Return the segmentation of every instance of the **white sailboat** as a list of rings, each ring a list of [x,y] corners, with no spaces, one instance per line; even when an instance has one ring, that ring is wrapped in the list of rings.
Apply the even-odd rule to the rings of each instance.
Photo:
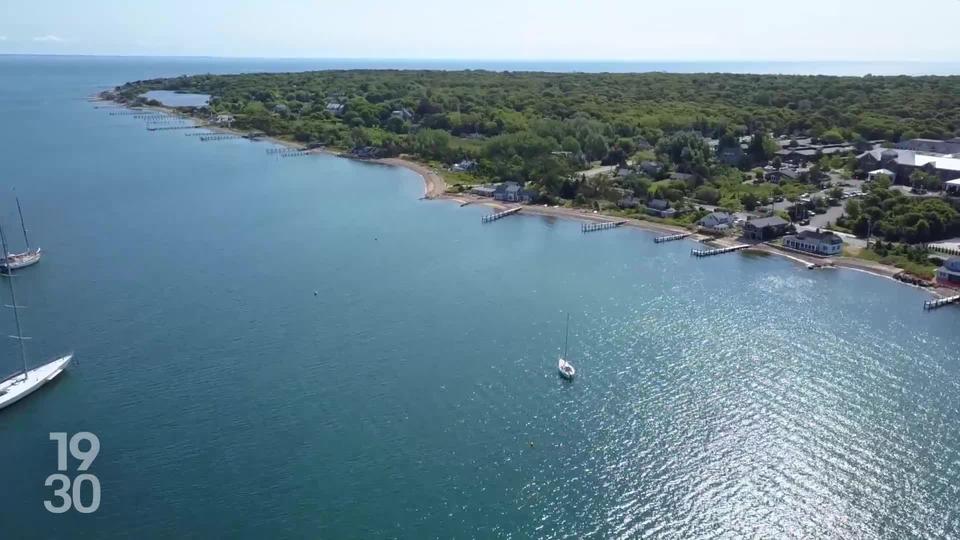
[[[18,269],[35,264],[40,261],[42,254],[41,248],[31,249],[26,229],[19,198],[16,199],[21,226],[23,232],[26,248],[25,252],[19,253],[9,253],[5,247],[2,256],[0,259],[0,269],[5,270],[9,270]]]
[[[9,406],[34,392],[63,372],[73,358],[73,354],[68,354],[35,368],[29,369],[27,367],[24,343],[28,338],[23,336],[18,310],[23,307],[17,304],[15,293],[13,267],[6,267],[3,272],[6,276],[11,296],[11,304],[6,307],[13,308],[17,331],[17,335],[11,337],[18,341],[22,369],[16,373],[0,382],[0,409]],[[0,245],[5,253],[7,253],[6,239],[0,227]]]
[[[568,312],[567,317],[563,353],[560,357],[558,364],[558,369],[560,376],[568,380],[572,380],[575,377],[576,371],[573,365],[566,360],[568,340],[570,316]]]

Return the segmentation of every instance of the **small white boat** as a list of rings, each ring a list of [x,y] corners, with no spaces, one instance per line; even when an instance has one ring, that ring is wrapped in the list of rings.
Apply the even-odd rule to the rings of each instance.
[[[15,270],[36,264],[40,259],[42,255],[42,251],[39,247],[35,249],[26,251],[22,253],[8,254],[0,260],[0,269],[5,270]]]
[[[19,253],[8,253],[5,247],[0,260],[0,270],[7,271],[14,270],[30,266],[39,262],[43,251],[39,248],[31,249],[19,199],[16,199],[20,221],[26,247],[26,251]]]
[[[576,371],[573,365],[565,359],[567,352],[569,329],[569,322],[570,316],[568,312],[567,317],[563,353],[559,358],[558,369],[560,376],[567,380],[571,380],[575,377]]]
[[[7,407],[27,396],[58,376],[66,368],[73,358],[72,353],[40,366],[24,372],[20,372],[4,381],[0,382],[0,409]]]
[[[561,376],[566,379],[571,380],[575,377],[576,371],[573,365],[568,362],[564,359],[560,357],[558,365],[558,369]]]

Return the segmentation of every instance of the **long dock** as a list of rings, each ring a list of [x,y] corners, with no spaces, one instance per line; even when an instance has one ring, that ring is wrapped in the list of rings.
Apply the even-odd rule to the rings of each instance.
[[[678,234],[664,236],[656,237],[654,239],[654,243],[662,243],[672,241],[680,240],[688,237],[692,235],[692,233],[682,233]]]
[[[960,302],[960,295],[955,295],[955,296],[924,301],[923,308],[925,310],[931,310],[948,305]]]
[[[234,139],[238,139],[242,137],[236,134],[224,133],[215,133],[213,134],[204,134],[199,137],[200,141],[212,141]]]
[[[492,214],[488,215],[482,217],[481,222],[484,223],[489,223],[503,218],[518,212],[521,210],[521,207],[515,207],[507,210]]]
[[[622,219],[622,221],[610,222],[588,223],[583,223],[581,229],[582,233],[592,232],[596,231],[609,229],[619,227],[628,222]]]
[[[707,250],[691,249],[691,255],[698,257],[705,257],[727,253],[742,250],[751,246],[748,244],[741,245]]]
[[[172,126],[148,126],[145,128],[149,131],[157,131],[174,130],[197,129],[203,126],[191,125],[174,125]]]
[[[266,153],[272,155],[276,155],[279,157],[292,157],[303,156],[308,155],[308,151],[303,149],[296,148],[282,147],[275,147],[266,149]]]

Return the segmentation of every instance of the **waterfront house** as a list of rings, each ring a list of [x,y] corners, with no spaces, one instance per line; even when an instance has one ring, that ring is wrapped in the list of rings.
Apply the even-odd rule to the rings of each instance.
[[[670,207],[669,201],[661,199],[651,199],[647,204],[645,210],[648,214],[665,218],[673,217],[678,213],[676,209]]]
[[[950,257],[944,264],[944,265],[938,268],[936,274],[936,280],[939,284],[960,289],[960,257]]]
[[[478,196],[489,197],[493,198],[496,191],[496,188],[492,186],[475,186],[470,189],[470,193]]]
[[[815,231],[804,230],[797,234],[784,236],[783,243],[785,247],[815,254],[828,256],[841,254],[843,243],[842,238],[830,231],[824,231],[822,233],[819,229]]]
[[[535,199],[537,195],[536,193],[526,190],[517,182],[507,182],[497,185],[494,191],[493,198],[500,201],[507,202],[517,202],[528,203]]]
[[[713,212],[700,219],[697,223],[699,226],[705,229],[716,232],[722,232],[732,228],[734,221],[734,216],[725,212]]]
[[[640,206],[641,200],[631,195],[621,198],[618,202],[618,207],[626,209],[631,208],[636,208]]]
[[[776,215],[771,217],[761,218],[749,220],[743,224],[743,236],[751,240],[764,241],[783,236],[789,223]]]
[[[351,157],[359,159],[374,159],[378,157],[380,153],[380,149],[372,146],[356,147],[350,153]]]
[[[214,119],[213,124],[220,126],[224,126],[228,127],[232,125],[234,119],[233,115],[227,114],[218,114]]]

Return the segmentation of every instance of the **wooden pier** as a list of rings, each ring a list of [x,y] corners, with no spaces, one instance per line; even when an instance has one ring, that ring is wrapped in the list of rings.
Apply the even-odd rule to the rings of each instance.
[[[654,243],[662,243],[672,241],[680,240],[688,237],[692,235],[692,233],[682,233],[678,234],[664,236],[656,237],[654,239]]]
[[[611,222],[587,223],[582,224],[581,228],[581,232],[585,233],[615,228],[627,223],[626,219],[621,221]]]
[[[199,137],[200,141],[216,141],[221,140],[238,139],[242,137],[236,134],[222,133],[214,133],[212,134],[204,134]]]
[[[521,207],[515,207],[507,210],[492,214],[488,215],[482,217],[481,222],[484,223],[489,223],[503,218],[518,212],[521,210]]]
[[[149,125],[145,128],[149,131],[158,131],[173,130],[196,129],[203,126],[191,125],[184,125],[162,126],[149,126]]]
[[[198,136],[209,135],[213,133],[213,132],[208,131],[205,131],[201,132],[194,132],[184,134],[187,136]],[[204,126],[199,125],[194,127],[198,128],[206,128],[206,126],[205,126]]]
[[[308,155],[308,151],[303,149],[283,147],[274,147],[266,149],[266,154],[276,155],[279,157],[295,157]]]
[[[691,255],[698,257],[705,257],[727,253],[742,250],[752,246],[748,244],[743,244],[743,245],[721,248],[705,250],[693,249],[691,251]]]
[[[139,115],[143,114],[143,110],[129,110],[123,109],[125,110],[111,111],[109,113],[110,116],[128,116]]]
[[[923,308],[925,310],[931,310],[951,304],[960,303],[960,294],[955,296],[924,301]]]

